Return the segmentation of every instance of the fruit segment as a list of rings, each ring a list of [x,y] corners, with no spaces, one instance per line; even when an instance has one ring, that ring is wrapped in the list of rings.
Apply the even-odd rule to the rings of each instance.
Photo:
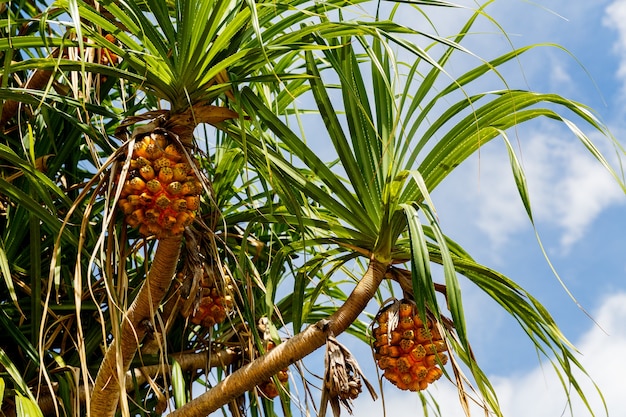
[[[200,286],[202,295],[196,308],[190,318],[190,321],[195,324],[198,324],[206,328],[211,328],[217,324],[223,323],[228,314],[232,311],[234,304],[232,296],[233,287],[228,280],[218,286],[213,280],[207,279],[206,270]],[[181,275],[178,279],[182,279]]]
[[[185,157],[181,148],[172,141],[166,131],[159,129],[137,139],[132,152],[130,166],[127,178],[123,185],[118,205],[125,215],[126,222],[132,227],[138,227],[141,234],[158,238],[181,234],[186,226],[190,225],[195,218],[195,211],[199,208],[202,186],[196,177],[192,164],[180,161]]]
[[[447,346],[436,326],[435,322],[429,319],[424,323],[417,313],[415,303],[404,300],[397,305],[388,306],[379,312],[373,329],[375,356],[378,367],[384,371],[383,375],[394,385],[403,390],[418,391],[426,389],[428,385],[440,378],[444,374],[439,366],[443,365],[449,360],[445,353]]]

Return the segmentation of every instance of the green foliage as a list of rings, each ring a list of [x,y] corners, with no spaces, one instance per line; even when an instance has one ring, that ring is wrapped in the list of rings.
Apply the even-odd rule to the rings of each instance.
[[[452,78],[446,69],[453,55],[473,55],[461,44],[491,2],[477,9],[455,37],[447,38],[394,23],[394,14],[409,6],[428,16],[428,6],[454,7],[443,1],[396,2],[389,17],[344,17],[367,2],[245,1],[104,1],[58,0],[52,8],[35,1],[2,3],[0,17],[3,113],[11,101],[21,103],[14,116],[7,117],[0,140],[0,327],[4,336],[0,342],[0,399],[23,415],[41,415],[33,393],[54,388],[57,404],[50,414],[80,415],[86,411],[80,397],[98,370],[102,354],[150,268],[156,242],[127,229],[115,207],[115,162],[124,158],[119,122],[127,116],[153,118],[162,106],[176,113],[207,102],[230,108],[240,117],[199,131],[194,155],[210,186],[179,264],[181,274],[198,262],[224,289],[230,286],[235,307],[226,322],[207,329],[191,320],[198,303],[188,281],[175,280],[153,325],[152,339],[144,341],[131,368],[126,409],[133,415],[160,415],[172,397],[175,408],[192,401],[199,385],[208,387],[265,352],[268,340],[279,341],[332,314],[344,302],[372,258],[393,264],[391,271],[409,271],[401,291],[390,278],[381,289],[379,303],[392,291],[416,300],[419,311],[453,323],[446,331],[451,348],[464,367],[453,361],[452,374],[460,382],[464,368],[492,411],[501,416],[494,389],[471,354],[471,333],[466,327],[460,285],[466,279],[481,289],[517,320],[535,346],[552,361],[563,382],[569,381],[586,404],[586,394],[574,376],[581,367],[571,346],[545,308],[514,281],[475,261],[440,228],[431,192],[458,166],[493,139],[503,138],[508,148],[515,181],[531,222],[532,212],[522,168],[507,137],[507,131],[534,119],[549,119],[566,126],[626,191],[626,187],[584,131],[592,129],[610,138],[610,134],[586,106],[556,95],[508,88],[499,68],[541,44],[515,49]],[[297,406],[313,408],[303,399],[297,403],[283,391],[278,405],[251,390],[243,400],[250,415],[273,415],[280,406],[286,416]],[[470,93],[481,80],[494,74],[503,85],[487,93]],[[357,320],[347,331],[368,344],[368,322]],[[232,349],[237,360],[213,364],[214,355]],[[292,366],[292,377],[307,385],[307,372]],[[25,79],[45,75],[41,86],[26,88]],[[202,364],[186,367],[183,355],[202,358]],[[106,64],[101,57],[108,51],[121,59]],[[444,266],[441,279],[430,271],[433,263]],[[258,325],[260,319],[269,319],[265,330]],[[437,292],[445,286],[445,304]],[[431,42],[425,49],[415,38]]]

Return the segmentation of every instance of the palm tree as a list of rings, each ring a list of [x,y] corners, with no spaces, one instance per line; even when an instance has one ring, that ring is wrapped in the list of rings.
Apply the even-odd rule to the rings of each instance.
[[[367,321],[360,316],[373,298],[381,304],[390,293],[413,305],[415,314],[439,330],[451,359],[449,374],[465,399],[465,368],[489,409],[501,416],[494,390],[474,359],[465,325],[459,279],[469,279],[515,317],[539,350],[548,356],[581,397],[585,398],[573,370],[581,368],[570,345],[542,305],[511,279],[476,261],[440,229],[431,193],[458,165],[492,139],[501,138],[507,144],[517,187],[532,222],[523,172],[506,132],[530,119],[549,118],[565,124],[626,189],[622,181],[583,132],[562,114],[572,113],[579,123],[611,136],[585,106],[556,95],[508,89],[498,68],[532,48],[513,49],[452,79],[445,69],[452,55],[468,53],[461,42],[490,2],[477,9],[455,38],[447,39],[396,24],[392,17],[406,5],[396,3],[387,17],[348,19],[356,6],[373,7],[365,2],[130,1],[101,3],[61,0],[50,7],[35,1],[4,5],[2,50],[5,69],[2,88],[4,136],[0,149],[4,173],[0,183],[3,225],[0,264],[4,279],[0,319],[8,337],[0,343],[0,361],[9,376],[11,395],[2,411],[34,415],[161,415],[174,399],[174,415],[205,415],[226,406],[232,415],[275,415],[273,395],[279,396],[284,415],[295,407],[284,369],[301,376],[299,384],[312,385],[296,363],[326,343],[328,355],[322,395],[337,411],[339,402],[348,406],[363,378],[349,353],[333,337],[346,331],[371,344]],[[139,161],[145,146],[155,146],[161,156],[173,145],[177,163],[187,164],[182,178],[199,186],[188,193],[189,210],[171,216],[173,204],[169,199],[157,222],[147,222],[148,203],[130,204],[131,180],[144,178]],[[472,86],[490,73],[502,77],[503,89],[474,95]],[[439,0],[412,4],[426,14],[429,6],[453,6]],[[305,117],[316,117],[314,133],[301,126]],[[443,265],[442,283],[431,272],[431,264]],[[203,196],[196,213],[191,204],[202,189]],[[431,40],[429,48],[421,48],[415,37]],[[345,384],[337,383],[343,362]]]

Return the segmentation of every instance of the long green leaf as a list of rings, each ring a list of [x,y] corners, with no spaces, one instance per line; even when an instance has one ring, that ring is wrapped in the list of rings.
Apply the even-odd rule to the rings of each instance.
[[[186,384],[182,369],[180,365],[176,360],[172,359],[171,369],[172,387],[175,404],[177,409],[181,407],[186,403]]]
[[[469,339],[467,333],[460,286],[456,273],[452,257],[447,245],[447,241],[432,210],[429,206],[423,204],[419,206],[422,210],[427,218],[440,250],[442,264],[446,289],[446,300],[453,319],[455,331],[459,338],[460,343],[467,352],[470,352]]]
[[[506,134],[507,133],[501,130],[500,135],[502,136],[506,146],[509,157],[510,164],[512,169],[514,178],[518,191],[527,214],[532,224],[534,222],[531,208],[530,199],[525,176],[524,171]]]
[[[330,208],[344,220],[350,224],[357,225],[359,230],[374,233],[375,227],[371,220],[363,211],[360,204],[342,182],[316,154],[313,150],[308,147],[257,98],[256,94],[244,88],[242,95],[256,111],[256,113],[292,152],[310,168],[331,191],[332,195],[316,186],[305,178],[293,176],[293,185],[306,189],[308,193],[314,193],[316,201],[320,201],[325,207]],[[281,169],[287,169],[287,165],[281,163]],[[247,140],[250,144],[254,139],[248,138]],[[276,165],[281,162],[279,160],[275,160]]]
[[[348,176],[358,198],[365,210],[372,216],[380,217],[380,196],[381,190],[376,191],[369,188],[377,186],[373,183],[377,170],[371,168],[373,165],[368,157],[363,157],[370,162],[359,161],[353,152],[353,148],[350,146],[327,92],[327,87],[322,80],[316,64],[311,53],[307,51],[307,68],[312,77],[310,81],[312,90],[321,116],[326,126],[327,131],[332,141],[343,168]],[[370,145],[366,139],[361,136],[361,144],[353,144],[355,150],[358,146],[369,147],[376,145]],[[365,221],[362,227],[374,227],[368,224],[379,219],[375,218],[371,220],[363,219]],[[357,114],[352,114],[355,118],[363,120],[359,115],[362,109],[357,109]],[[343,199],[349,199],[348,194],[342,193],[338,195]],[[341,68],[336,56],[334,60],[336,68]],[[371,123],[371,119],[362,122],[366,124]],[[328,58],[335,56],[329,53]],[[361,124],[357,120],[356,124]]]
[[[437,310],[438,305],[434,289],[433,280],[430,268],[430,259],[425,237],[417,210],[413,205],[407,204],[400,204],[405,213],[409,233],[411,252],[411,273],[413,289],[413,294],[415,298],[419,312],[422,317],[426,317],[426,307]]]
[[[3,240],[0,240],[0,273],[2,273],[3,279],[5,283],[9,293],[10,298],[13,303],[21,313],[21,308],[19,307],[17,295],[15,289],[11,272],[11,267],[7,255],[5,251],[4,244]]]
[[[51,231],[59,233],[61,227],[61,223],[58,218],[52,215],[36,201],[22,191],[8,183],[4,179],[0,178],[0,189],[2,193],[30,211],[35,216],[45,224]],[[78,244],[76,237],[68,233],[64,233],[63,237],[74,244]]]
[[[43,414],[36,401],[35,398],[25,397],[20,394],[16,394],[15,398],[17,415],[19,417],[43,417]]]
[[[0,347],[0,363],[5,369],[9,375],[18,393],[29,398],[35,402],[35,399],[29,388],[27,384],[24,380],[19,370],[7,355],[4,350]]]

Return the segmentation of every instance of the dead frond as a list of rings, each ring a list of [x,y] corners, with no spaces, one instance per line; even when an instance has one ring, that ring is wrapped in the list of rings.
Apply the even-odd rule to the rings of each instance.
[[[356,360],[349,350],[343,345],[338,342],[334,336],[328,335],[326,343],[325,368],[324,383],[322,389],[322,395],[319,416],[321,417],[325,416],[327,405],[330,402],[334,417],[340,417],[340,404],[344,406],[352,415],[352,400],[356,399],[362,390],[362,384],[364,382],[373,399],[376,400],[377,396],[372,385],[367,381]]]

